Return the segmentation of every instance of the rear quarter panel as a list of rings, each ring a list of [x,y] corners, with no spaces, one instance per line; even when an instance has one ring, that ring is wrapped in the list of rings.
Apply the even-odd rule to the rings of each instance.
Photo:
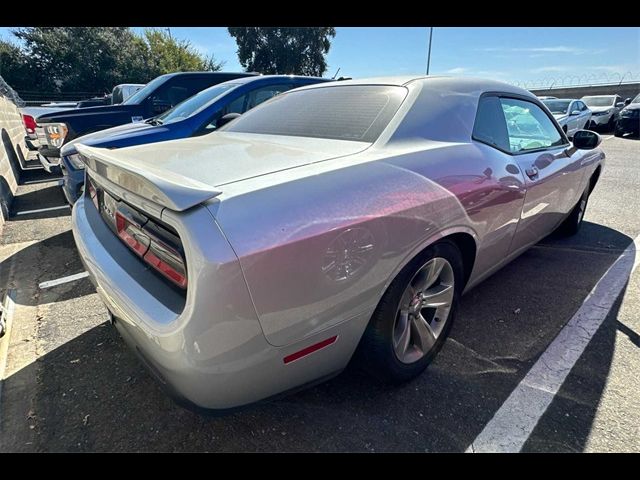
[[[237,254],[267,340],[275,346],[286,345],[358,316],[371,315],[386,288],[400,269],[420,251],[446,233],[465,232],[474,238],[478,247],[478,260],[473,271],[489,269],[506,254],[522,206],[523,196],[521,173],[509,173],[503,160],[479,145],[426,142],[419,149],[401,150],[375,158],[379,153],[374,152],[279,173],[270,176],[269,186],[259,187],[260,180],[249,180],[226,190],[223,196],[210,202],[209,207]]]

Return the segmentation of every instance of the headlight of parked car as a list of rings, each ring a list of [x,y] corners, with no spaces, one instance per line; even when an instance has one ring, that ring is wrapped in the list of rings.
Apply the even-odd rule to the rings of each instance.
[[[68,132],[67,126],[63,123],[55,123],[51,124],[46,124],[44,127],[47,143],[51,146],[57,148],[61,147]]]
[[[66,157],[71,164],[72,164],[74,168],[79,170],[85,168],[85,166],[82,160],[82,158],[80,154],[73,154]]]
[[[60,148],[63,144],[69,130],[64,123],[50,123],[44,126],[44,133],[47,138],[47,142],[51,147]]]

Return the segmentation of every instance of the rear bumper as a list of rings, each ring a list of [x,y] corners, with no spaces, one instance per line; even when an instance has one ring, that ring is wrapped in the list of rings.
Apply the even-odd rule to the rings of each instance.
[[[253,403],[304,385],[342,370],[348,362],[366,325],[367,318],[354,319],[321,332],[293,345],[274,347],[266,341],[251,302],[237,258],[222,262],[215,260],[227,256],[219,251],[230,247],[222,235],[213,232],[217,228],[206,208],[189,214],[184,222],[191,229],[198,229],[209,240],[204,251],[198,252],[188,239],[183,239],[185,247],[195,260],[187,263],[189,274],[189,287],[183,311],[176,312],[159,300],[166,284],[133,255],[107,227],[86,194],[73,205],[72,228],[80,256],[98,293],[116,320],[115,325],[125,340],[141,357],[166,390],[183,405],[199,410],[225,410]],[[287,364],[282,360],[287,356],[332,335],[339,335],[338,341],[321,351]],[[196,214],[207,215],[211,228],[210,232],[205,218]]]

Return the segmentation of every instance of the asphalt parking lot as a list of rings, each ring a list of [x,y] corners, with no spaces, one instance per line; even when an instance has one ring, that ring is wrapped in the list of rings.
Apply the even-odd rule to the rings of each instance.
[[[549,237],[466,295],[450,337],[433,364],[418,379],[400,387],[383,387],[351,368],[327,383],[270,403],[262,404],[222,417],[204,417],[178,407],[164,395],[107,321],[107,313],[86,277],[47,288],[39,284],[83,271],[70,230],[70,208],[54,208],[65,205],[62,192],[55,182],[22,184],[13,206],[13,215],[4,227],[0,244],[0,284],[12,288],[15,302],[0,402],[0,451],[373,451],[462,452],[469,449],[585,301],[594,287],[619,257],[640,236],[640,140],[604,135],[603,148],[607,156],[605,170],[591,198],[581,233],[569,239]],[[609,301],[602,323],[522,445],[523,452],[640,451],[640,272],[636,269],[628,278],[620,296]]]

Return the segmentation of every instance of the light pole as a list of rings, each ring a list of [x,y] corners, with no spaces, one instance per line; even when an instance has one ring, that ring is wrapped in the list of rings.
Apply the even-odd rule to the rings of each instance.
[[[427,64],[426,73],[427,77],[429,75],[430,65],[431,51],[432,39],[433,31],[433,27],[430,27],[429,42],[428,53]]]

